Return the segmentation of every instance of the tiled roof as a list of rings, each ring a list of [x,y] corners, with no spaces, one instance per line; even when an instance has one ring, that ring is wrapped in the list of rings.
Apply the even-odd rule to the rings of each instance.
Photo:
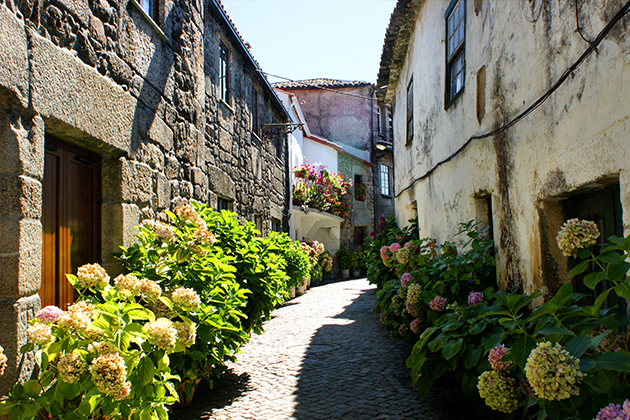
[[[324,78],[319,78],[317,79],[313,79],[283,82],[273,83],[272,86],[281,89],[300,89],[316,87],[332,88],[349,87],[358,87],[371,85],[371,82],[340,80]]]
[[[390,19],[390,23],[386,31],[379,69],[377,84],[377,95],[379,100],[386,100],[391,99],[395,92],[395,88],[397,84],[411,38],[414,30],[418,12],[420,5],[426,0],[398,0],[397,5],[392,14]],[[386,88],[378,89],[382,87]]]

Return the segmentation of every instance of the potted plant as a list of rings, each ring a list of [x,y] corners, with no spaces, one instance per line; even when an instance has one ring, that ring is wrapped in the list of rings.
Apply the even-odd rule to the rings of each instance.
[[[352,269],[352,273],[353,277],[358,277],[360,276],[359,265],[360,251],[357,251],[350,253],[350,268]]]
[[[341,247],[336,253],[335,255],[339,262],[342,278],[346,279],[349,278],[351,265],[351,255],[349,251],[345,247]]]
[[[354,189],[355,200],[360,201],[365,201],[365,199],[367,195],[367,185],[365,184],[355,184]]]

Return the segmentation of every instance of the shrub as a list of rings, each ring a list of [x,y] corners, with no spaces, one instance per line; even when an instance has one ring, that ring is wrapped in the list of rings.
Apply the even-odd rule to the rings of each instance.
[[[21,353],[36,350],[37,376],[23,384],[16,384],[6,400],[0,402],[0,413],[16,419],[31,419],[38,415],[45,417],[86,419],[93,418],[168,419],[167,406],[178,400],[174,384],[178,377],[171,374],[169,353],[182,351],[189,344],[167,318],[157,318],[149,308],[158,300],[170,308],[193,335],[196,328],[187,309],[177,305],[167,297],[144,291],[160,289],[148,280],[122,276],[114,280],[114,285],[109,285],[109,277],[101,267],[95,264],[81,267],[77,276],[67,276],[80,295],[79,299],[65,311],[55,307],[47,307],[41,310],[28,328],[29,343],[22,347]],[[128,287],[132,280],[138,285],[133,290]]]

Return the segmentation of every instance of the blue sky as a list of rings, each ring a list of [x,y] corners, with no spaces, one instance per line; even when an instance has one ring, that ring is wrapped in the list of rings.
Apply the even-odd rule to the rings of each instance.
[[[295,80],[317,78],[327,78],[376,82],[384,37],[391,13],[396,5],[396,0],[222,0],[221,2],[245,41],[252,45],[251,52],[265,72]],[[271,82],[282,81],[268,76]]]

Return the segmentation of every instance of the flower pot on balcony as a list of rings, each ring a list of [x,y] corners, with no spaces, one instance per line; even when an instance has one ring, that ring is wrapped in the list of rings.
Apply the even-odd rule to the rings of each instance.
[[[350,269],[343,269],[342,268],[341,273],[343,279],[348,279],[350,275]]]

